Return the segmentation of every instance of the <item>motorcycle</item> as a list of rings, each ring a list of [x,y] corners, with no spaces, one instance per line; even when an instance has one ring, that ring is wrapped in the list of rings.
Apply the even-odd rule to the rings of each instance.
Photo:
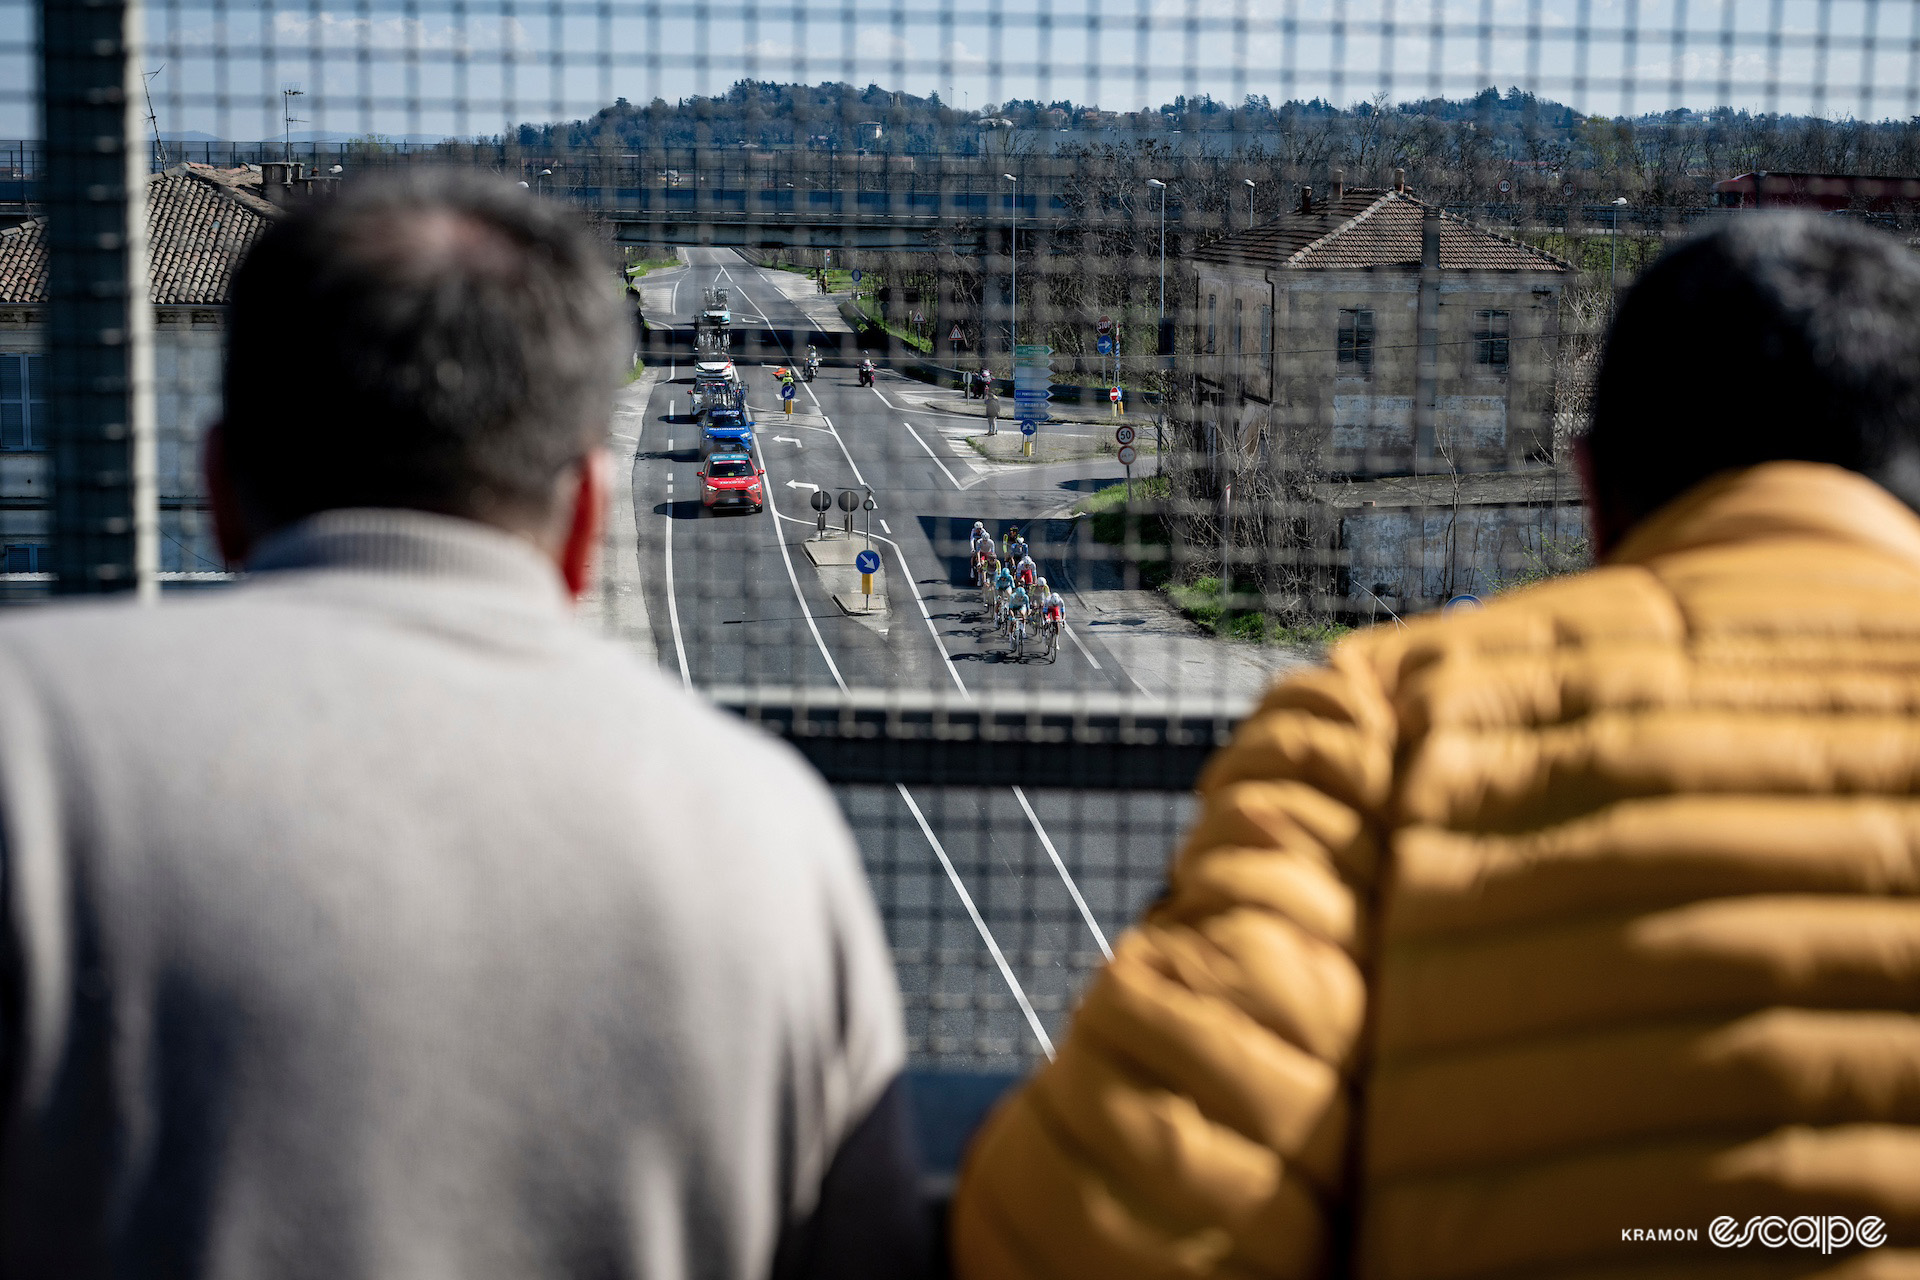
[[[859,385],[863,387],[871,387],[875,385],[875,369],[870,365],[863,364],[859,370]]]
[[[817,358],[809,358],[804,367],[804,380],[809,383],[813,381],[818,367],[818,362]]]

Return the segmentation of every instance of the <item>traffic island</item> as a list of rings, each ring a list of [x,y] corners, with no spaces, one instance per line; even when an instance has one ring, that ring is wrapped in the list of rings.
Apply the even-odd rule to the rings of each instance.
[[[862,590],[861,555],[870,551],[879,561],[879,548],[868,548],[865,538],[857,534],[851,537],[843,535],[805,541],[802,547],[836,606],[845,614],[886,636],[890,617],[890,602],[884,584],[884,562],[880,561],[871,575],[873,588],[871,596]]]
[[[1112,430],[1103,430],[1076,423],[1051,422],[1041,425],[1035,435],[1032,457],[1026,456],[1023,447],[1024,439],[1017,423],[1003,423],[996,435],[977,434],[966,436],[967,443],[984,458],[996,463],[1054,463],[1104,457],[1117,458],[1119,446]],[[1149,456],[1154,452],[1150,446],[1142,450],[1136,442],[1137,456]]]

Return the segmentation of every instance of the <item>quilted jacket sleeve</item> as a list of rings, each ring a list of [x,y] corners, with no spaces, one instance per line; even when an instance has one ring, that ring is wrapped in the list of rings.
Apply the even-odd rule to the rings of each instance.
[[[1202,815],[1171,868],[1168,895],[1118,943],[1113,960],[1092,984],[1054,1061],[996,1111],[969,1153],[952,1210],[953,1259],[961,1279],[1314,1276],[1329,1265],[1329,1217],[1344,1193],[1350,1122],[1349,1077],[1365,1014],[1366,909],[1391,775],[1395,733],[1387,696],[1357,648],[1344,648],[1330,665],[1279,684],[1201,779]]]

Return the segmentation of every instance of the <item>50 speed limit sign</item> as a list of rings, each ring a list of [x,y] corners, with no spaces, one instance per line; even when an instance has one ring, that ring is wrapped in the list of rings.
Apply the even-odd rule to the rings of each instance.
[[[1116,429],[1115,435],[1117,443],[1122,446],[1131,445],[1136,438],[1136,432],[1132,426],[1122,425]]]

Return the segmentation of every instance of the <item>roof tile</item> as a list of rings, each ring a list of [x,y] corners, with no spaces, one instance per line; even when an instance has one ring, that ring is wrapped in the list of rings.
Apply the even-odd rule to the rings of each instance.
[[[187,164],[150,177],[147,195],[150,300],[157,305],[224,305],[234,272],[248,248],[278,213],[270,203],[248,190],[243,174]],[[46,300],[45,219],[36,219],[0,233],[0,304],[41,303]]]

